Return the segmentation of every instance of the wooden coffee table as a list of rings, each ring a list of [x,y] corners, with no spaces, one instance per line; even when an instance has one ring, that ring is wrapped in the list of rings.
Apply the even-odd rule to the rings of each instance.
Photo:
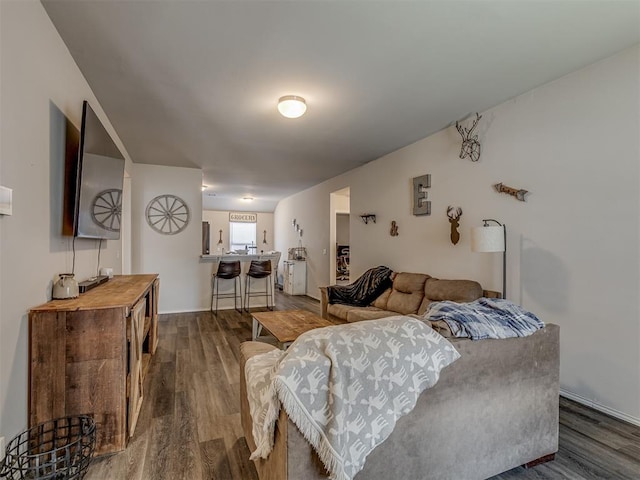
[[[285,349],[300,335],[312,329],[335,325],[333,323],[308,311],[302,310],[286,310],[284,311],[272,311],[252,313],[253,320],[252,337],[254,341],[258,339],[263,327],[276,339],[280,348]]]

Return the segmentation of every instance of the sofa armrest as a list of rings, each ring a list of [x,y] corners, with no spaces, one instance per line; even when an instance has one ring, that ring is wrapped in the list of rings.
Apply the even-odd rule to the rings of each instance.
[[[502,297],[502,293],[500,292],[488,290],[483,290],[483,297],[488,298],[494,298],[501,299]]]
[[[328,292],[327,287],[319,287],[321,294],[321,314],[322,318],[327,319],[329,319],[327,311],[328,305]]]

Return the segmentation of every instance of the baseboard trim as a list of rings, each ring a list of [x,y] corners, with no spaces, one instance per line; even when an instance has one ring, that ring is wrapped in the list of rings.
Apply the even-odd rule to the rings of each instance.
[[[207,308],[197,308],[193,309],[176,310],[158,311],[159,315],[170,314],[190,313],[201,312],[209,311],[209,309]]]
[[[640,418],[635,417],[611,408],[589,399],[563,389],[560,389],[560,395],[606,414],[640,427]]]
[[[195,313],[200,312],[210,312],[210,307],[202,307],[198,308],[178,310],[173,310],[161,311],[157,312],[161,315],[168,314]],[[255,304],[257,305],[251,304],[251,309],[256,308],[265,308],[267,304]],[[224,307],[220,305],[218,309],[220,311],[228,310],[232,310],[235,308],[232,306]]]

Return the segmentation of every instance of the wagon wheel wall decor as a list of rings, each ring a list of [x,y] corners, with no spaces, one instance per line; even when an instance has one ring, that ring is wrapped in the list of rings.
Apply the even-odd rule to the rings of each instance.
[[[92,203],[91,210],[91,216],[95,224],[106,230],[114,232],[119,232],[121,227],[122,197],[122,189],[108,189],[97,194]]]
[[[168,194],[164,194],[156,197],[150,201],[146,209],[146,220],[150,227],[157,232],[166,235],[174,235],[184,230],[188,225],[190,218],[190,212],[188,206],[181,198]]]

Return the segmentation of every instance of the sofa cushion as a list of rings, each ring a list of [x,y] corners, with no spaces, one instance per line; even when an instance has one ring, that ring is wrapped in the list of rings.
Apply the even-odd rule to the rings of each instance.
[[[386,309],[403,314],[412,314],[417,313],[424,296],[425,283],[429,276],[425,274],[401,272],[397,274],[393,282],[393,289],[387,302]]]
[[[393,316],[398,315],[398,312],[389,311],[371,306],[369,307],[361,307],[357,309],[350,310],[347,314],[347,322],[355,322],[365,320],[371,320]]]
[[[349,305],[339,304],[327,304],[327,310],[328,314],[343,320],[347,321],[347,316],[349,311],[355,309],[364,308],[366,307],[358,307]]]
[[[421,315],[426,311],[430,303],[434,301],[442,301],[447,300],[462,303],[471,302],[482,297],[483,292],[481,285],[477,282],[469,280],[444,280],[433,278],[426,279],[424,290],[424,297],[417,313]]]
[[[389,297],[392,291],[391,287],[386,290],[378,297],[373,301],[371,305],[377,308],[382,309],[386,309]]]

